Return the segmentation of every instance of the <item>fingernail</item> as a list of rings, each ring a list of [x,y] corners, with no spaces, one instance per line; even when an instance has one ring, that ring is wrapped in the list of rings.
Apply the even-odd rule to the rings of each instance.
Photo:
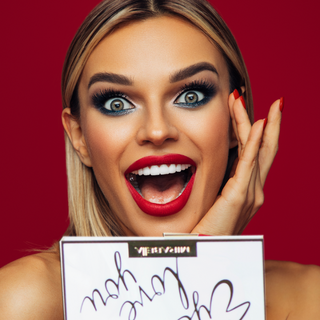
[[[244,108],[246,109],[246,105],[243,97],[242,95],[240,98],[240,102],[241,101]]]
[[[239,93],[237,89],[236,88],[233,92],[234,98],[237,99],[239,98]]]
[[[202,234],[198,234],[198,236],[209,236],[211,235]]]
[[[282,113],[284,106],[284,98],[282,97],[281,96],[280,101],[279,108]]]
[[[267,122],[267,118],[264,119],[263,129],[265,129]]]

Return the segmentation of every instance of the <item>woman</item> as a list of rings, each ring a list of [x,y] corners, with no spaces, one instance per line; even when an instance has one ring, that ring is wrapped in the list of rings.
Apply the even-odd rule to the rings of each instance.
[[[216,235],[240,234],[263,202],[262,188],[276,152],[283,100],[276,101],[271,107],[267,120],[259,120],[251,127],[253,116],[250,83],[241,55],[231,34],[217,13],[206,2],[170,1],[168,5],[149,1],[105,1],[90,14],[79,30],[68,52],[63,72],[62,89],[64,108],[62,119],[67,136],[66,140],[69,195],[70,235],[160,235],[164,232],[190,232]],[[57,252],[43,253],[17,261],[0,271],[2,319],[62,319],[59,257]],[[319,297],[317,268],[270,262],[267,266],[267,305],[268,319],[295,318],[316,319],[319,314],[316,303],[309,302]],[[148,173],[148,167],[155,170],[175,170],[175,174]],[[238,159],[233,164],[235,147],[238,146]],[[228,181],[224,187],[224,175]]]

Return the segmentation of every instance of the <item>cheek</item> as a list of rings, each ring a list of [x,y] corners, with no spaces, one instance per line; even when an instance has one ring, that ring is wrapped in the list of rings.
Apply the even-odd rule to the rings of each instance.
[[[229,133],[230,117],[227,106],[221,103],[220,104],[216,104],[206,110],[204,110],[188,121],[184,122],[188,124],[186,127],[186,134],[196,147],[195,152],[198,152],[199,160],[200,164],[198,170],[199,184],[195,185],[199,192],[201,194],[205,195],[204,206],[211,206],[212,199],[214,199],[220,189],[227,165],[229,149]]]
[[[229,149],[229,121],[228,117],[222,116],[218,118],[212,118],[210,123],[203,127],[202,131],[203,143],[202,147],[203,155],[203,168],[206,173],[206,177],[204,187],[207,190],[211,190],[215,196],[220,189],[227,165]]]
[[[202,123],[200,127],[199,133],[199,137],[203,148],[206,153],[215,153],[215,157],[218,157],[217,151],[221,149],[229,149],[229,118],[227,113],[221,111],[207,117]]]
[[[84,127],[84,135],[92,165],[94,171],[100,185],[103,184],[108,184],[109,179],[107,178],[120,174],[120,160],[128,145],[134,137],[133,131],[130,125],[125,125],[117,118],[108,118],[103,115],[92,117],[88,115],[86,118],[87,120],[83,127]]]
[[[201,160],[206,162],[224,158],[224,154],[228,154],[229,146],[229,134],[230,116],[227,107],[222,104],[220,104],[199,112],[193,116],[192,115],[187,119],[182,119],[185,127],[185,133],[194,143],[200,151]]]

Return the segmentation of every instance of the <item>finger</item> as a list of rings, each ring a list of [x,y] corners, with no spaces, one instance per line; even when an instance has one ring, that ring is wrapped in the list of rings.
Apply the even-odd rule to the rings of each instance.
[[[258,175],[260,180],[258,154],[257,154],[254,162],[254,166],[249,184],[248,188],[247,197],[247,205],[250,209],[250,211],[252,211],[251,209],[254,207],[255,201],[256,190],[258,189],[258,184],[259,186],[260,181],[258,181]]]
[[[250,210],[249,215],[243,214],[243,206],[247,201],[247,195],[249,183],[250,183],[257,159],[265,122],[264,120],[258,120],[252,127],[244,150],[238,162],[234,177],[230,178],[219,196],[212,207],[191,232],[193,233],[217,235],[226,235],[239,234],[250,220],[251,214]]]
[[[238,141],[240,139],[239,137],[237,125],[235,116],[234,111],[235,106],[237,105],[241,105],[246,111],[246,106],[243,97],[240,97],[239,93],[237,89],[235,89],[232,94],[229,95],[229,104],[230,114],[232,122],[233,129]],[[243,112],[244,115],[247,112]]]
[[[276,155],[278,150],[278,144],[279,140],[281,119],[282,115],[283,103],[283,97],[272,104],[269,111],[267,124],[263,136],[261,146],[259,153],[259,157],[260,173],[262,187],[264,186],[266,178]]]
[[[238,164],[233,178],[237,183],[240,189],[236,192],[247,193],[252,177],[253,173],[255,179],[257,172],[254,173],[254,169],[258,170],[257,169],[256,164],[260,145],[264,129],[264,125],[265,121],[263,120],[258,120],[252,127],[247,140],[245,147],[241,156],[240,156]],[[221,194],[223,195],[224,188]]]
[[[243,97],[241,97],[235,101],[233,109],[234,117],[235,128],[236,128],[238,135],[238,142],[239,156],[240,156],[244,149],[248,139],[250,131],[251,131],[251,123],[245,108],[245,103],[243,99]]]
[[[234,181],[238,187],[233,191],[240,196],[240,201],[237,206],[240,213],[236,221],[233,232],[235,234],[241,234],[254,215],[262,204],[263,202],[263,192],[260,181],[260,174],[258,156],[259,158],[259,149],[265,125],[265,120],[260,120],[253,125],[244,151],[239,160],[239,163],[236,169]],[[230,190],[225,189],[227,194],[231,194]],[[224,197],[226,194],[220,194]]]
[[[238,132],[237,129],[234,114],[234,104],[236,100],[237,99],[239,98],[239,94],[237,90],[235,89],[229,96],[229,102],[228,100],[229,106],[229,108],[232,125],[233,132],[237,140],[238,142],[239,140]]]
[[[244,209],[249,213],[246,218],[246,221],[242,223],[239,227],[238,233],[241,234],[244,229],[249,222],[258,210],[262,205],[264,201],[263,187],[261,183],[260,171],[259,160],[259,148],[256,155],[254,168],[251,177],[248,188],[247,199],[247,208]],[[267,122],[267,119],[264,119],[263,126],[263,131],[261,139],[262,139]]]
[[[251,214],[248,214],[247,219],[248,217],[247,223],[241,226],[242,230],[240,232],[241,234],[244,229],[246,225],[252,218],[262,205],[264,201],[264,197],[263,188],[261,184],[260,170],[258,158],[259,158],[259,153],[256,158],[255,164],[255,168],[253,170],[252,176],[249,184],[247,198],[247,211]]]
[[[264,120],[258,120],[252,127],[244,151],[239,160],[234,177],[228,180],[220,196],[215,203],[194,229],[192,231],[193,233],[197,233],[219,235],[230,235],[238,232],[243,229],[240,227],[247,224],[250,218],[244,217],[245,221],[243,222],[241,215],[244,204],[246,203],[248,188],[255,165],[262,137]],[[242,222],[239,223],[239,217]]]

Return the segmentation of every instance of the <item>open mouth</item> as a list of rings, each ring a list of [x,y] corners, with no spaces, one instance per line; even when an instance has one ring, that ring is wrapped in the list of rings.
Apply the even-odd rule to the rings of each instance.
[[[160,166],[156,166],[146,167],[142,169],[136,170],[131,173],[127,174],[126,178],[142,197],[146,200],[153,203],[164,204],[172,201],[181,195],[195,170],[195,168],[189,164],[173,164],[169,165],[163,164]]]
[[[140,209],[148,214],[158,216],[164,216],[173,214],[181,210],[187,202],[190,195],[193,184],[196,168],[194,161],[187,157],[181,155],[172,154],[163,156],[152,156],[140,159],[128,168],[125,174],[126,182],[130,192]]]

